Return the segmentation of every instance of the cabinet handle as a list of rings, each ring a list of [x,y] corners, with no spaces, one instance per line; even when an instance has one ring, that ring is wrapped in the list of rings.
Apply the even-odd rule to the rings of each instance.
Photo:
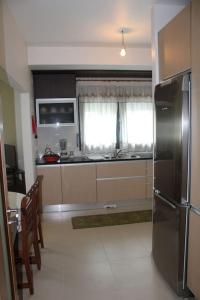
[[[196,208],[192,206],[191,207],[191,211],[199,216],[200,216],[200,209]]]
[[[157,190],[155,190],[155,193],[157,197],[170,207],[175,210],[176,208],[176,206],[172,203],[170,202],[159,194],[160,192]]]

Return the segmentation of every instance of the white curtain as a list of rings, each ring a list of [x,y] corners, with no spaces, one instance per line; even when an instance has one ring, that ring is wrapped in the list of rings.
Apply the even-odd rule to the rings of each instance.
[[[85,152],[102,153],[109,152],[115,149],[117,144],[121,148],[133,151],[152,151],[153,133],[153,107],[151,95],[151,82],[131,82],[125,81],[121,82],[113,81],[109,82],[93,81],[84,81],[82,82],[78,82],[77,91],[80,103],[81,140],[82,146],[82,150]]]
[[[82,150],[85,152],[99,153],[103,153],[111,151],[115,149],[116,145],[116,133],[117,111],[117,104],[114,98],[107,98],[107,99],[99,97],[92,98],[83,97],[80,106],[81,132]]]
[[[120,112],[120,141],[121,147],[132,151],[141,152],[152,151],[153,137],[153,106],[151,97],[137,97],[139,98],[134,98],[127,100],[128,102],[119,104]]]

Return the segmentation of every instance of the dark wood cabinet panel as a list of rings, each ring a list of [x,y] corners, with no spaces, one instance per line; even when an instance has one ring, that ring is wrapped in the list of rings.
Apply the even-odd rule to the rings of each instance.
[[[76,96],[76,78],[75,74],[55,73],[42,73],[40,74],[34,73],[33,76],[34,91],[34,95],[35,99],[40,98],[75,98]]]

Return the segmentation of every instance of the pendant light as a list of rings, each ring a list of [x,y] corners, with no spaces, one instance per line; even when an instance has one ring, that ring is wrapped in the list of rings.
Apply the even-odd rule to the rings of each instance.
[[[123,58],[126,54],[126,51],[124,39],[124,31],[122,28],[121,32],[122,36],[122,47],[120,53],[120,54]]]

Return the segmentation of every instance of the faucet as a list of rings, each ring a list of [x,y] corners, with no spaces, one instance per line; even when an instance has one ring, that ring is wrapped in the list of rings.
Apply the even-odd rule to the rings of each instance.
[[[113,158],[118,158],[119,154],[124,150],[122,149],[116,149],[113,155]]]

